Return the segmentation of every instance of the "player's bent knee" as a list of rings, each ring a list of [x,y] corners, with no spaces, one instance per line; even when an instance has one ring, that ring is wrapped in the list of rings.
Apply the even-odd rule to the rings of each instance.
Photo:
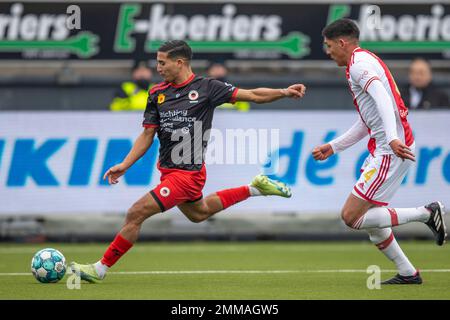
[[[206,204],[202,203],[202,204],[198,203],[195,207],[187,207],[179,206],[180,209],[183,213],[191,222],[195,223],[199,223],[204,221],[208,219],[211,215],[210,209]]]
[[[187,216],[190,221],[194,223],[199,223],[203,221],[204,221],[204,220],[197,216]]]
[[[194,223],[199,223],[204,221],[209,217],[201,213],[191,213],[188,215],[186,215],[189,220]]]
[[[341,214],[341,218],[347,226],[352,228],[354,223],[356,219],[355,218],[356,215],[350,210],[342,210]]]

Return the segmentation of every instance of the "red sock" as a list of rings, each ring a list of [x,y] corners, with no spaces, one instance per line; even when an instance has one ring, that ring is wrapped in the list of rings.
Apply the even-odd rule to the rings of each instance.
[[[247,199],[250,195],[249,187],[247,186],[242,186],[240,187],[223,190],[216,192],[216,193],[219,197],[222,203],[223,207],[223,209],[225,209],[239,202]]]
[[[130,242],[121,236],[120,232],[115,238],[106,251],[102,259],[101,258],[101,263],[109,267],[113,266],[119,259],[119,258],[127,252],[133,245],[134,244]]]

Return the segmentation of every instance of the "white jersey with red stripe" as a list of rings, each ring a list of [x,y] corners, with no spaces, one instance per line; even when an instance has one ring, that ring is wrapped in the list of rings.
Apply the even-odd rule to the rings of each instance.
[[[407,120],[408,111],[401,97],[396,84],[388,68],[381,59],[371,52],[358,47],[353,52],[349,63],[347,67],[346,74],[353,100],[362,120],[368,129],[370,137],[368,148],[372,155],[394,154],[388,143],[381,115],[375,101],[370,95],[367,90],[373,81],[379,80],[386,90],[393,104],[396,121],[396,127],[398,136],[407,146],[411,146],[414,142],[412,131]]]

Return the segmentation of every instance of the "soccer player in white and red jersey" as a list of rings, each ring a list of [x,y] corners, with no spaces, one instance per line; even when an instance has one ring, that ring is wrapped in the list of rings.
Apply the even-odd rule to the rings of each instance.
[[[351,228],[367,230],[371,241],[397,266],[398,274],[381,284],[422,284],[422,279],[418,270],[412,265],[396,241],[391,228],[400,225],[412,222],[423,222],[433,231],[438,245],[443,245],[446,237],[446,229],[443,218],[444,208],[441,202],[435,202],[416,208],[392,208],[386,207],[401,184],[410,166],[415,160],[415,143],[411,128],[407,120],[408,110],[403,101],[392,75],[383,61],[372,52],[359,47],[359,29],[351,19],[340,19],[326,26],[322,32],[327,54],[340,66],[346,66],[346,75],[355,106],[359,114],[357,121],[347,132],[328,143],[314,148],[313,155],[316,160],[324,160],[331,156],[348,148],[369,135],[368,149],[370,153],[361,170],[361,174],[346,202],[341,212],[343,221]]]

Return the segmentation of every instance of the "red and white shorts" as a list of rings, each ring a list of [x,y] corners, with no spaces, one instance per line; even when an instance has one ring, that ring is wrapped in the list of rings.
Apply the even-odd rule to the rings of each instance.
[[[194,202],[203,198],[202,191],[206,181],[206,169],[204,164],[200,171],[192,171],[177,169],[169,169],[160,167],[158,163],[158,168],[161,173],[160,183],[152,190],[150,192],[160,207],[162,212],[180,204],[186,202]]]
[[[359,198],[380,206],[386,206],[392,198],[400,186],[413,162],[409,160],[404,160],[393,154],[386,154],[375,156],[369,155],[366,159],[361,169],[362,173],[351,193]],[[415,144],[409,147],[414,154],[415,149]]]

